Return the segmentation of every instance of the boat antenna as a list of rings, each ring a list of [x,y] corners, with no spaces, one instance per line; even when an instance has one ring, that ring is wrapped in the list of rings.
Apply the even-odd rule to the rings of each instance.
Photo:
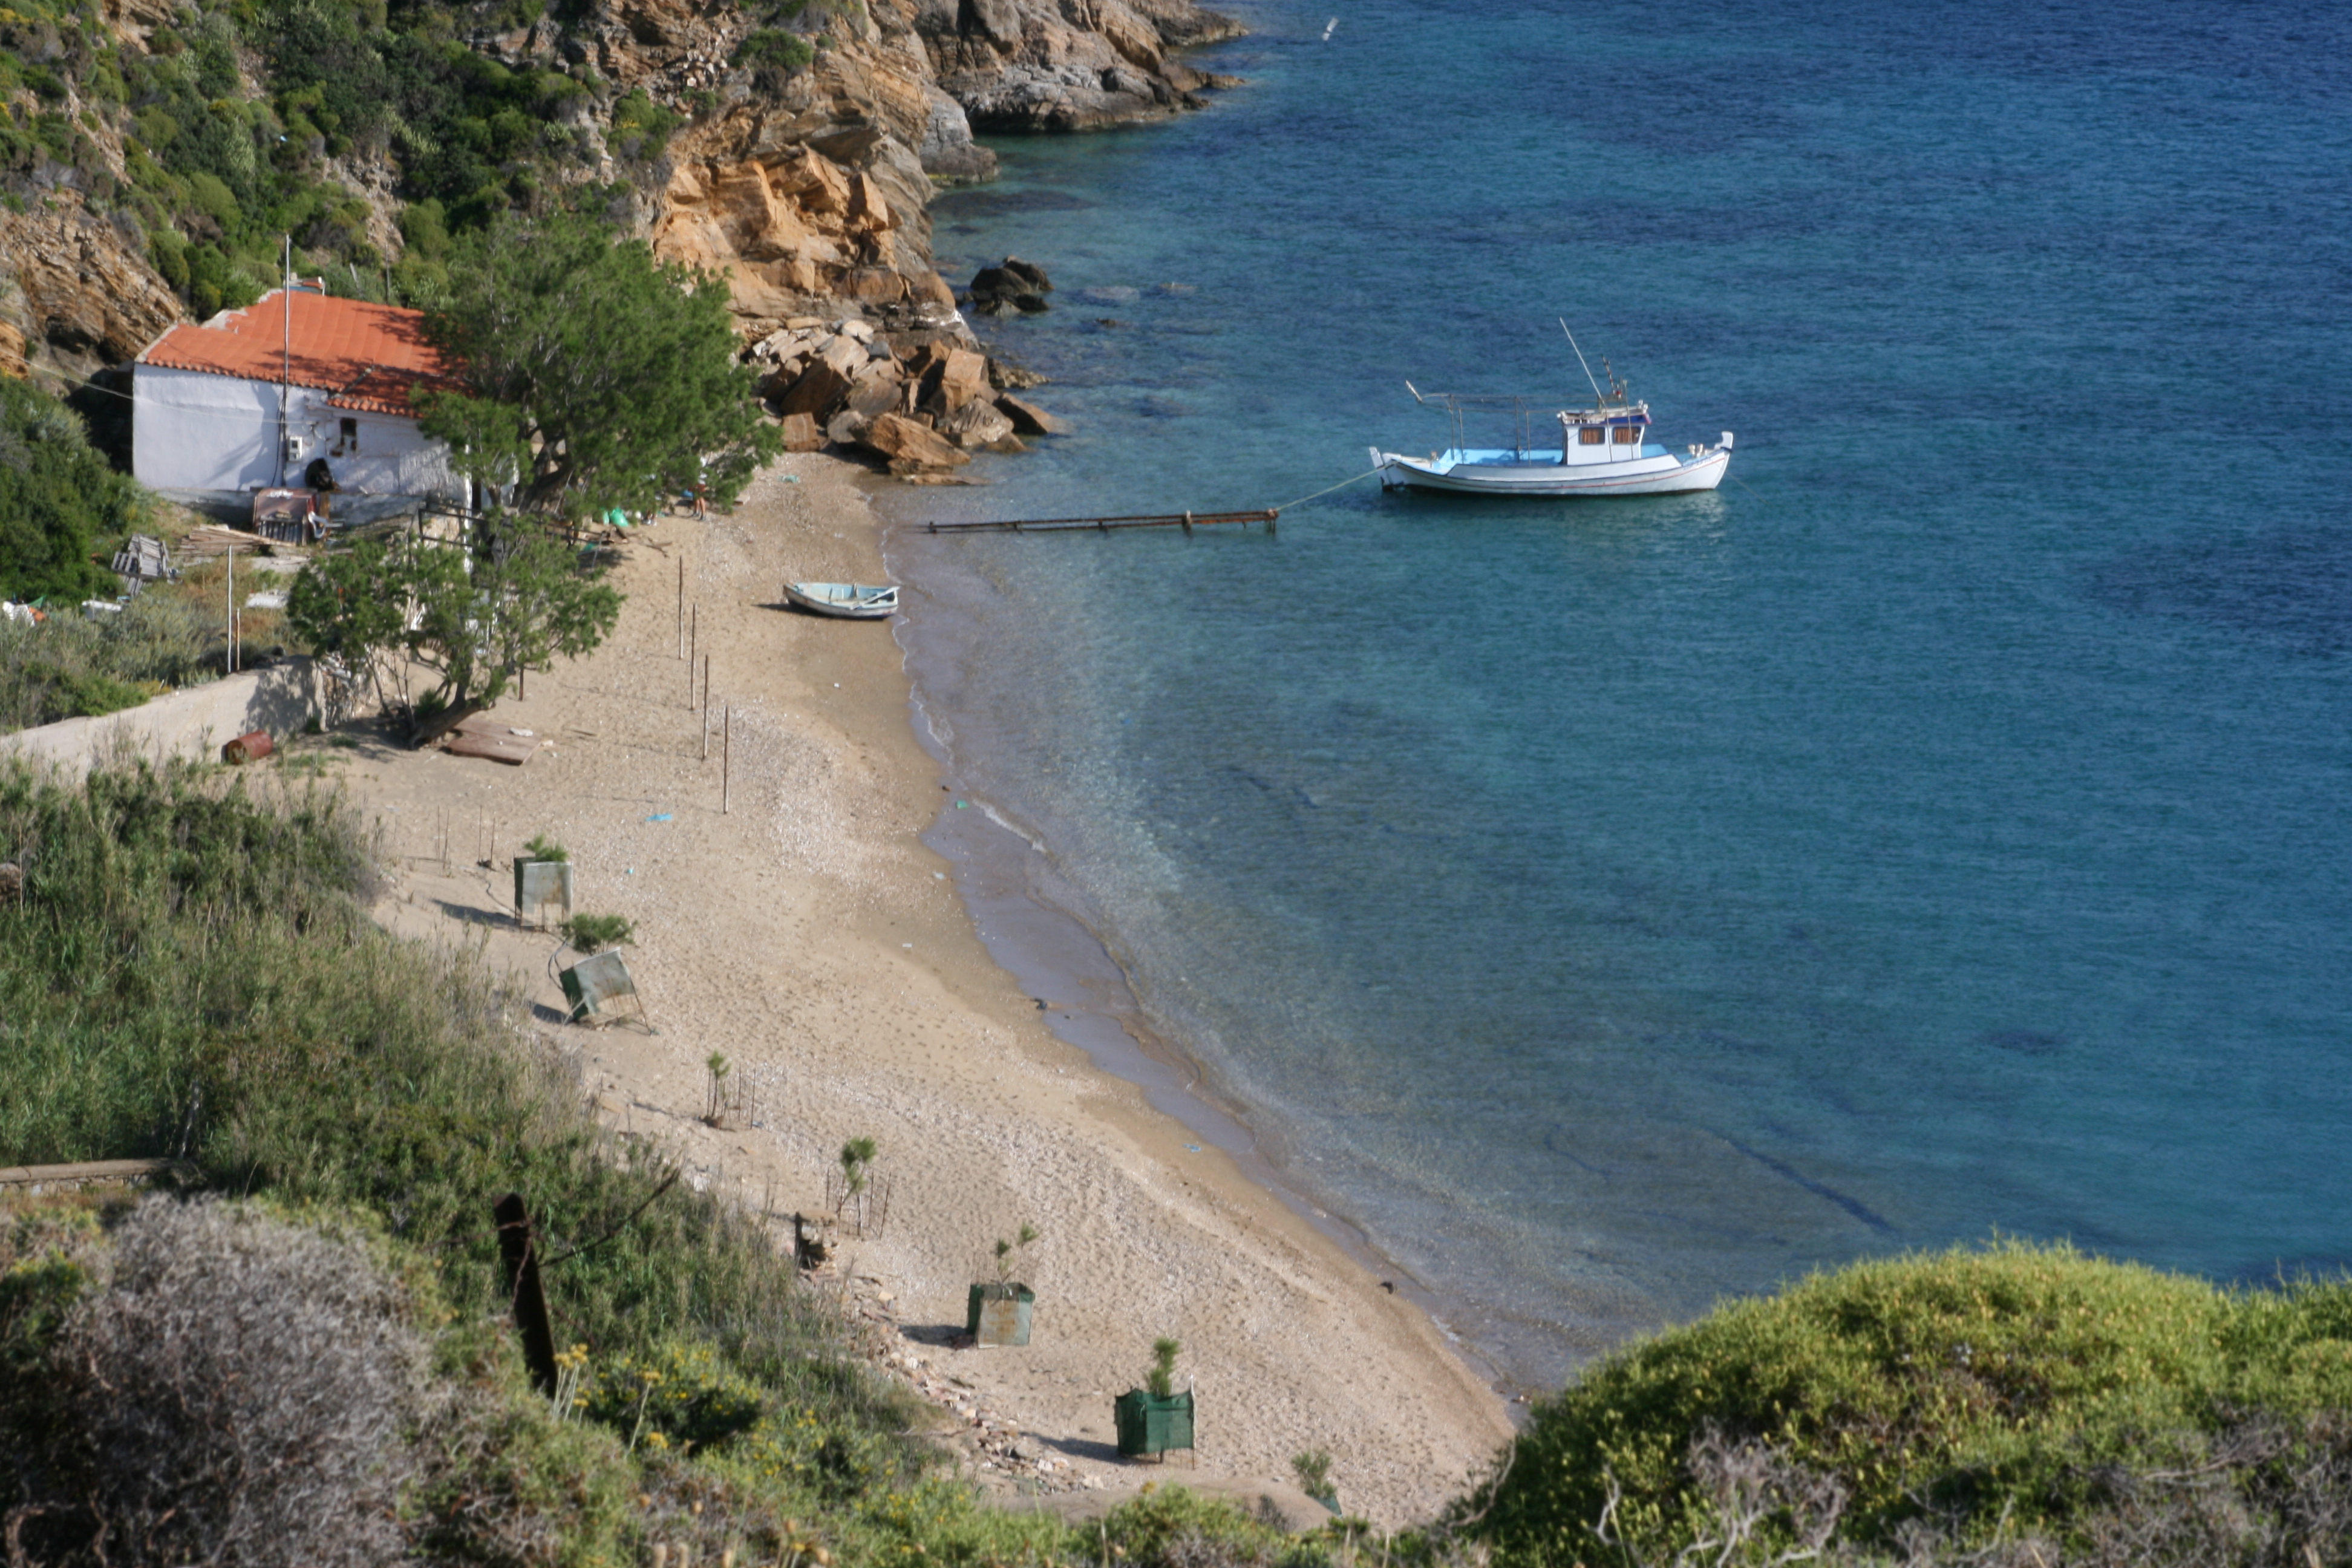
[[[1594,392],[1597,404],[1605,404],[1607,400],[1603,395],[1597,382],[1593,379],[1588,363],[1563,318],[1559,318],[1559,322],[1580,361],[1580,364]]]
[[[1418,403],[1425,403],[1425,399],[1418,391],[1409,380],[1405,384],[1415,397]]]

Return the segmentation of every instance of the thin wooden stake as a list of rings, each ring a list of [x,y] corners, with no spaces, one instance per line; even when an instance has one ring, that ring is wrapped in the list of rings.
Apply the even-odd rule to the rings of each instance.
[[[707,719],[707,713],[710,690],[710,656],[702,656],[702,708]]]
[[[682,556],[677,563],[677,605],[679,645],[679,658],[686,658],[686,618],[684,595],[684,563]]]
[[[701,737],[700,760],[707,763],[708,757],[708,744],[709,733],[708,710],[706,705],[701,715]]]
[[[698,641],[698,602],[694,605],[689,620],[689,630],[688,648],[688,697],[690,709],[697,707],[695,689],[695,650]]]
[[[722,743],[722,816],[729,812],[729,785],[731,764],[731,708],[724,710]]]

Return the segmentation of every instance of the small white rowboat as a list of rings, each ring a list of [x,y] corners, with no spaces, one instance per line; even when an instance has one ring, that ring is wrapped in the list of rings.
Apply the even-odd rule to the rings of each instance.
[[[894,585],[869,585],[851,584],[803,582],[783,584],[788,601],[814,614],[844,618],[884,618],[895,613],[898,606],[898,589]]]

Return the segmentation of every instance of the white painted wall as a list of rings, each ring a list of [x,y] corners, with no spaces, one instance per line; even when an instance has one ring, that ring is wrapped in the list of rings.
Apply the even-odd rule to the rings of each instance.
[[[277,384],[143,364],[134,365],[133,468],[139,481],[153,489],[245,491],[278,483],[277,451],[278,390]],[[462,501],[467,490],[464,480],[450,471],[445,447],[422,436],[415,419],[331,407],[325,389],[295,386],[288,390],[289,431],[304,444],[301,458],[288,464],[284,481],[297,487],[310,458],[326,456],[342,489],[355,493],[425,496]],[[345,418],[357,421],[356,450],[335,451]]]

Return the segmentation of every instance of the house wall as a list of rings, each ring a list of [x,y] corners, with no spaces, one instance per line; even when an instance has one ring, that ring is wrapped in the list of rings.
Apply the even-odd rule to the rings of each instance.
[[[279,387],[273,383],[140,364],[134,366],[133,468],[141,482],[156,489],[243,492],[279,482],[276,451]],[[460,501],[467,495],[466,482],[450,470],[446,447],[422,435],[415,419],[331,407],[327,390],[298,386],[288,389],[288,431],[302,442],[302,456],[288,464],[284,481],[298,486],[311,458],[326,456],[342,489],[355,493],[429,496]],[[356,447],[341,447],[341,420],[357,424]]]

